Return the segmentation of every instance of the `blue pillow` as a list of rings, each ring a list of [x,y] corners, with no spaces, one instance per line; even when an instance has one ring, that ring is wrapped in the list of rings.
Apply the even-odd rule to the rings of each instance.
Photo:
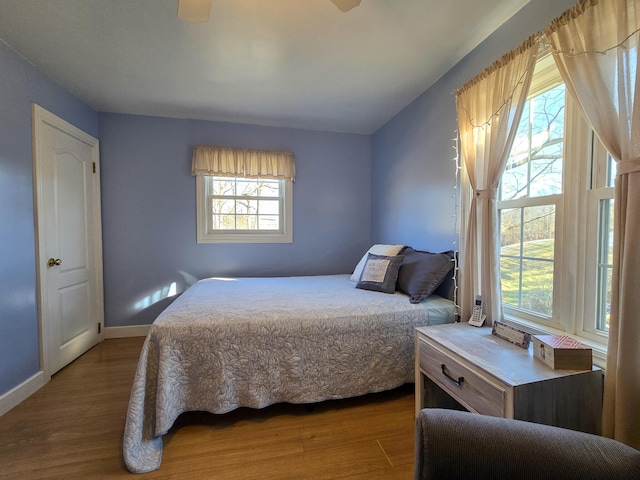
[[[397,282],[397,289],[410,297],[410,303],[419,303],[433,293],[446,277],[454,265],[454,252],[450,251],[439,253],[433,253],[414,250],[409,247],[403,251],[404,258],[399,271]]]

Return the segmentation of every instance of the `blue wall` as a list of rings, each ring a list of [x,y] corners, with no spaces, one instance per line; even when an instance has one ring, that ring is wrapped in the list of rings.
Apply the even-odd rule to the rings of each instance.
[[[371,177],[371,136],[339,134],[214,122],[100,113],[99,118],[100,132],[106,326],[149,324],[170,301],[171,285],[180,293],[196,278],[212,276],[271,276],[350,273],[359,259],[370,245]],[[190,175],[192,149],[197,144],[275,150],[294,151],[298,178],[293,187],[294,232],[292,244],[196,244],[196,179]]]
[[[5,253],[0,273],[0,396],[38,372],[39,362],[31,142],[31,102],[35,102],[101,140],[101,157],[106,326],[149,324],[171,299],[164,298],[175,281],[178,293],[196,278],[213,275],[295,275],[349,272],[370,243],[405,243],[421,249],[448,250],[455,239],[453,219],[455,204],[453,197],[454,174],[452,141],[455,129],[455,102],[451,92],[572,5],[575,0],[534,0],[371,137],[219,123],[109,114],[98,114],[42,75],[35,68],[0,41],[0,222],[0,248]],[[190,175],[191,148],[197,143],[295,151],[299,177],[294,186],[294,244],[264,245],[198,245],[195,241],[195,180]]]
[[[0,41],[0,224],[0,251],[2,255],[0,276],[0,396],[40,371],[36,280],[34,219],[31,102],[36,103],[92,135],[97,136],[98,122],[96,113],[67,92],[42,75],[4,43]]]
[[[504,24],[431,87],[422,94],[373,135],[372,176],[372,243],[399,243],[434,251],[449,250],[457,239],[454,214],[456,201],[454,197],[455,171],[453,140],[456,135],[456,116],[454,91],[510,50],[524,42],[530,35],[545,28],[551,20],[575,4],[575,0],[531,0],[531,2]]]

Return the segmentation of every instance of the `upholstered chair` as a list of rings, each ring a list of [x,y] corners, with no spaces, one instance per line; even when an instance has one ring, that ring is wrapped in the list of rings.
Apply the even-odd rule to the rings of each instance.
[[[612,439],[556,427],[453,410],[435,409],[422,409],[416,420],[415,465],[415,480],[471,479],[476,480],[494,479],[503,480],[590,480],[640,480],[640,452],[626,445]]]

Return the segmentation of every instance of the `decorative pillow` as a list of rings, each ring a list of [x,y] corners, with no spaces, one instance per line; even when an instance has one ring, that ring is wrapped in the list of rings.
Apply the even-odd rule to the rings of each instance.
[[[390,256],[395,256],[401,253],[402,249],[407,248],[403,245],[375,244],[365,253],[356,266],[353,273],[351,277],[351,281],[358,282],[362,273],[363,268],[366,261],[369,253],[377,255]]]
[[[387,293],[394,293],[396,289],[396,283],[398,276],[398,272],[403,259],[403,256],[386,256],[369,254],[366,260],[359,280],[355,288],[365,289]]]
[[[443,281],[449,272],[453,267],[453,261],[454,251],[448,251],[439,254],[414,250],[409,247],[403,252],[404,258],[398,274],[397,289],[410,296],[410,303],[418,303],[432,294]]]

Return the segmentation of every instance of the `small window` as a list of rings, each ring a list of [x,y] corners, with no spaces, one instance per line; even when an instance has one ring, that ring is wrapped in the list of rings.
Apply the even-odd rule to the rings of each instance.
[[[587,192],[587,210],[586,247],[587,257],[594,260],[586,266],[587,276],[594,280],[586,282],[586,291],[584,308],[585,312],[592,312],[593,320],[584,322],[583,330],[597,338],[608,334],[610,313],[613,263],[613,251],[614,183],[616,172],[616,165],[614,160],[606,151],[594,134],[592,151],[593,161],[591,172],[591,184]]]
[[[197,177],[197,243],[292,243],[292,182],[287,180],[245,178],[241,177],[219,177],[201,175]]]
[[[598,232],[598,241],[596,289],[596,318],[595,327],[597,332],[608,334],[610,313],[613,263],[613,199],[609,198],[599,199]]]

